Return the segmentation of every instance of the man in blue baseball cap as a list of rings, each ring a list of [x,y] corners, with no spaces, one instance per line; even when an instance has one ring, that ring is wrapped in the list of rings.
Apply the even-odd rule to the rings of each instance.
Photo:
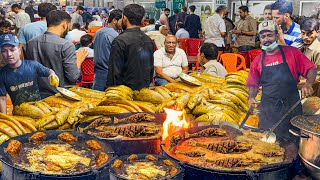
[[[50,82],[54,82],[50,85],[58,86],[58,78],[53,70],[45,67],[39,63],[35,61],[31,60],[21,60],[20,57],[19,42],[16,36],[11,34],[5,34],[0,36],[0,46],[1,54],[3,58],[7,65],[3,67],[0,71],[0,112],[5,113],[7,112],[6,103],[6,92],[10,95],[13,105],[18,105],[24,102],[36,101],[41,99],[38,84],[37,77],[49,77]]]

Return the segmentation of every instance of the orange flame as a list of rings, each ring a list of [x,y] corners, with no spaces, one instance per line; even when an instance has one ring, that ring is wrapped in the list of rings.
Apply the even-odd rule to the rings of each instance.
[[[169,131],[173,131],[176,130],[177,126],[179,128],[183,128],[187,129],[189,127],[189,123],[186,120],[186,112],[185,110],[181,111],[177,111],[172,109],[164,108],[164,112],[165,111],[167,115],[166,119],[163,124],[163,131],[162,140],[165,140],[169,135]]]

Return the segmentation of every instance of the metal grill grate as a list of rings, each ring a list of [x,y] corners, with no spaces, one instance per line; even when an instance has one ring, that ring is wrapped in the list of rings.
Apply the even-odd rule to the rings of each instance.
[[[291,120],[291,124],[296,127],[303,130],[320,136],[320,115],[315,115],[307,116],[299,115],[301,116],[297,116]]]

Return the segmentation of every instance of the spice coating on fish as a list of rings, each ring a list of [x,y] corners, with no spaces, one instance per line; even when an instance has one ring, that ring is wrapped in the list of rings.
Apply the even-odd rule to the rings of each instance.
[[[175,151],[176,154],[180,154],[190,157],[201,157],[206,155],[206,153],[198,151],[191,151],[187,152]]]
[[[109,138],[118,136],[118,135],[117,133],[113,133],[109,131],[99,132],[94,132],[88,131],[87,134],[92,135],[98,137],[105,138]]]
[[[206,137],[221,136],[225,136],[226,134],[226,130],[219,128],[207,128],[205,129],[200,131],[192,134],[190,134],[187,132],[186,131],[185,138],[198,137],[196,136]]]
[[[79,131],[82,132],[88,129],[94,128],[103,125],[101,124],[106,124],[110,122],[111,120],[111,118],[107,118],[101,117],[103,118],[99,118],[95,120],[87,126],[84,128],[79,128]]]
[[[97,130],[102,131],[111,131],[112,133],[116,133],[119,135],[132,138],[135,137],[146,136],[150,136],[155,135],[160,132],[160,128],[154,127],[149,126],[140,124],[126,124],[128,125],[114,126],[103,126],[103,125],[96,128]]]
[[[233,140],[229,140],[221,141],[213,143],[200,143],[192,139],[189,141],[189,145],[194,146],[202,147],[207,149],[213,151],[220,153],[225,153],[223,154],[231,153],[246,152],[252,149],[252,145],[244,142],[235,141]]]
[[[147,113],[139,113],[132,115],[126,118],[120,119],[119,119],[115,117],[114,118],[114,124],[120,123],[123,122],[129,122],[134,123],[143,122],[147,121],[145,122],[152,122],[155,118],[156,117],[152,115]]]

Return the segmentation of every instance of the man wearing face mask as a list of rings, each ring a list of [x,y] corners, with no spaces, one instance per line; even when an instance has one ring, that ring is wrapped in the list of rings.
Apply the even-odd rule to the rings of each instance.
[[[292,1],[290,0],[277,0],[271,5],[272,11],[272,16],[273,20],[277,23],[278,27],[278,32],[279,36],[278,43],[281,45],[288,46],[292,46],[302,50],[303,44],[302,40],[300,36],[301,33],[299,24],[295,23],[291,18],[293,12],[293,8]]]
[[[64,39],[68,32],[70,27],[71,17],[67,12],[54,10],[48,13],[46,17],[47,25],[48,29],[44,34],[36,37],[30,40],[26,45],[26,55],[28,59],[33,59],[39,62],[43,65],[55,71],[60,80],[59,87],[64,87],[70,85],[75,85],[76,80],[80,77],[80,68],[82,63],[85,59],[88,54],[87,50],[83,49],[79,50],[76,54],[75,46],[69,41]],[[44,98],[56,94],[57,90],[49,85],[49,81],[42,77],[39,81],[41,97]]]
[[[145,11],[143,7],[137,4],[130,4],[125,6],[123,10],[122,25],[123,32],[113,40],[112,44],[108,67],[109,68],[107,80],[107,86],[124,85],[128,86],[134,90],[139,90],[145,87],[149,87],[149,86],[152,81],[154,70],[154,57],[153,59],[154,46],[152,40],[145,33],[140,30],[140,26],[143,18],[145,14]]]
[[[259,124],[259,128],[269,130],[300,98],[297,86],[300,75],[306,78],[306,83],[302,88],[302,97],[307,97],[313,94],[312,85],[315,79],[317,72],[315,65],[296,48],[289,46],[280,46],[277,42],[278,37],[277,26],[274,21],[268,20],[259,24],[258,32],[259,34],[262,46],[263,52],[255,58],[251,64],[247,85],[249,89],[249,106],[256,106],[257,102],[255,98],[258,92],[259,86],[262,86],[262,96],[260,105]],[[301,104],[293,110],[274,132],[277,136],[288,140],[292,138],[287,130],[291,127],[290,119],[303,113]]]

